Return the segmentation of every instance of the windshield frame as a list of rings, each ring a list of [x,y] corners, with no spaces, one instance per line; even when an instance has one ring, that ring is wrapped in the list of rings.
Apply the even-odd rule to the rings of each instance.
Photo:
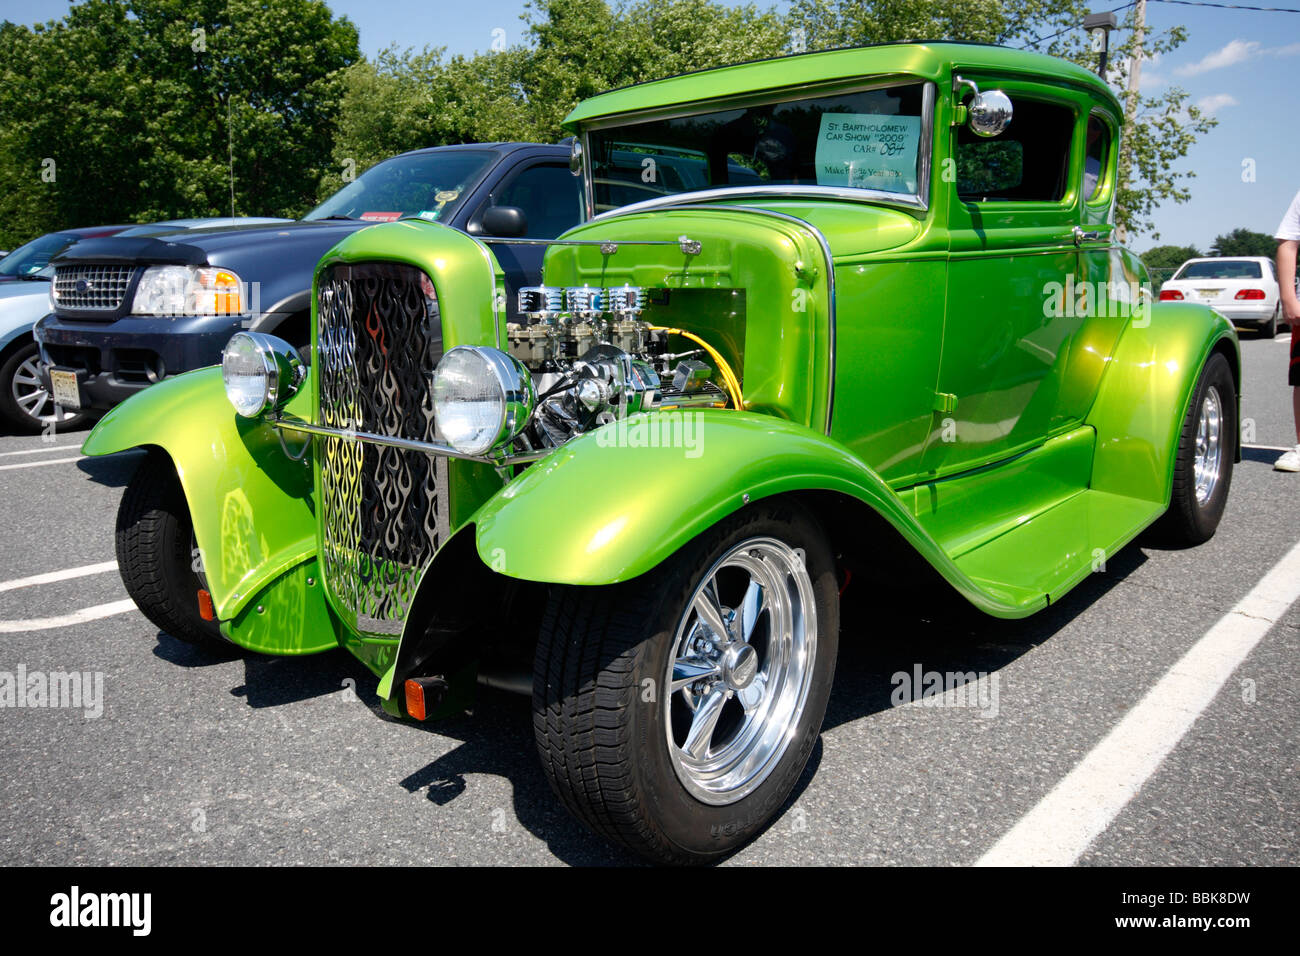
[[[468,181],[465,187],[455,199],[450,201],[436,221],[444,223],[452,219],[465,208],[465,203],[475,193],[502,158],[502,151],[489,147],[474,147],[450,150],[435,147],[428,149],[411,151],[391,156],[370,167],[304,214],[301,221],[314,222],[331,221],[329,216],[312,216],[319,210],[374,171],[387,164],[407,160],[417,160],[423,158],[454,155],[481,155],[484,161],[474,177]],[[362,222],[373,224],[391,220],[378,219],[366,220],[359,217],[347,217],[345,221]],[[420,218],[419,213],[402,211],[398,219]]]
[[[911,74],[888,74],[862,78],[805,84],[711,100],[660,106],[593,119],[581,125],[582,172],[588,221],[649,209],[717,199],[736,199],[748,197],[792,197],[834,199],[893,206],[923,217],[929,212],[930,204],[936,89],[934,81]],[[922,89],[921,127],[918,148],[917,193],[899,193],[875,189],[845,186],[767,184],[717,187],[656,197],[597,213],[595,207],[593,156],[589,133],[612,128],[633,129],[643,123],[705,115],[721,111],[784,103],[822,96],[858,93],[906,85],[919,85]]]

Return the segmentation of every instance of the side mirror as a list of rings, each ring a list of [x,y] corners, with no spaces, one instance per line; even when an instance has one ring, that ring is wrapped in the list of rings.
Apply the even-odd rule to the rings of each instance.
[[[976,135],[986,138],[996,137],[1006,130],[1012,120],[1013,114],[1013,106],[1009,97],[1001,90],[980,91],[976,83],[959,75],[953,75],[953,91],[968,87],[975,96],[967,108],[967,125]]]
[[[573,175],[578,176],[582,175],[583,165],[583,153],[582,142],[578,137],[574,136],[571,141],[570,148],[569,168]]]
[[[1013,106],[1009,97],[1002,90],[992,90],[985,92],[978,92],[968,107],[968,126],[976,135],[987,138],[996,137],[1006,130],[1013,118]]]
[[[525,236],[528,230],[527,217],[523,210],[517,207],[509,206],[492,206],[485,211],[482,217],[482,226],[484,231],[494,236],[506,238],[519,238]]]

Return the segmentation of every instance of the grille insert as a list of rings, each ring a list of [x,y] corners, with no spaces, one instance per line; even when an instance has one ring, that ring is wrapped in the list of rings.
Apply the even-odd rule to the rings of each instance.
[[[76,265],[57,266],[54,282],[55,300],[59,308],[74,311],[115,311],[121,307],[135,268],[128,265]]]
[[[354,614],[356,629],[369,634],[399,635],[421,572],[449,532],[446,510],[447,461],[444,457],[328,436],[319,443],[323,576],[337,603]],[[321,425],[424,441],[435,440],[431,374],[442,354],[442,330],[436,297],[430,280],[418,268],[394,263],[336,265],[323,272],[318,292],[316,377],[319,391]]]

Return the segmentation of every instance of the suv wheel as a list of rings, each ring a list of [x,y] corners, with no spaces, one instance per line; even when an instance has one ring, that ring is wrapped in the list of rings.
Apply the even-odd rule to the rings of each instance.
[[[90,417],[85,411],[56,410],[50,394],[42,383],[39,373],[39,348],[35,342],[29,342],[11,353],[0,366],[0,414],[6,422],[21,432],[31,434],[39,433],[52,424],[57,428],[73,429],[84,424]]]
[[[534,671],[534,729],[541,762],[555,792],[573,814],[597,832],[653,860],[668,863],[709,863],[759,834],[780,809],[806,765],[818,737],[831,686],[838,644],[838,597],[832,557],[821,528],[804,510],[781,504],[757,505],[724,521],[652,571],[624,585],[555,588],[544,621]]]

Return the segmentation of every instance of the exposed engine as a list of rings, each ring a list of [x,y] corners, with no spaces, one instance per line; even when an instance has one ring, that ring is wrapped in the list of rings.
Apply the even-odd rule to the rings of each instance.
[[[558,446],[589,430],[654,408],[722,407],[729,397],[710,377],[712,369],[706,347],[669,353],[670,330],[656,326],[642,318],[648,299],[644,289],[626,286],[614,289],[533,287],[519,291],[519,311],[529,321],[507,325],[509,351],[532,372],[538,398],[537,410],[522,440],[536,448]]]

